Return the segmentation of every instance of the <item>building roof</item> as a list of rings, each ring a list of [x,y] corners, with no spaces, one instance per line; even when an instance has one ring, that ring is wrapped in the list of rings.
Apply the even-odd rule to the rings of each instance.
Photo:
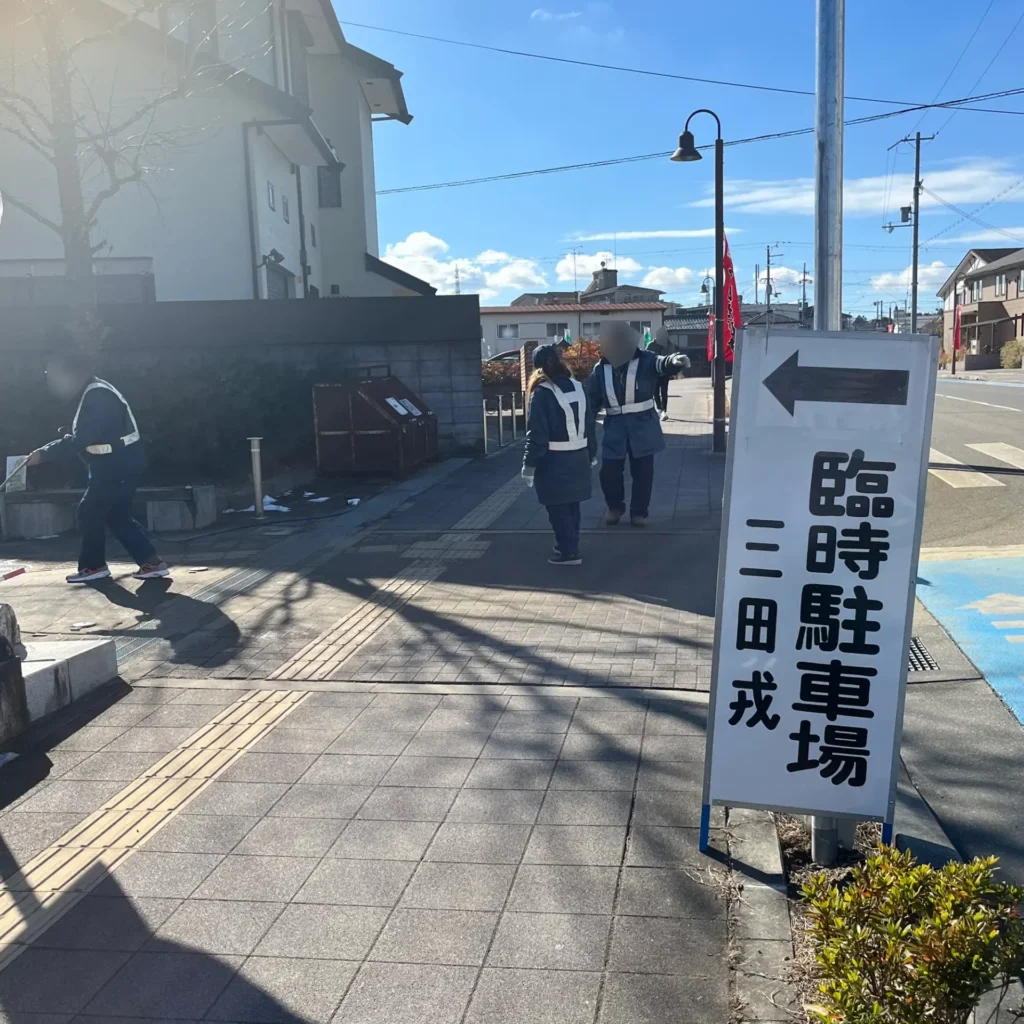
[[[706,332],[708,328],[708,313],[706,309],[703,314],[695,312],[665,318],[664,323],[666,330],[691,332],[702,331]]]
[[[651,302],[617,303],[586,303],[562,303],[547,305],[528,305],[481,307],[480,314],[513,313],[523,314],[558,313],[602,313],[640,311],[665,311],[669,306],[663,302],[649,301]]]
[[[965,275],[966,280],[976,279],[998,271],[1024,266],[1024,247],[1012,250],[1000,258],[993,259],[982,267]]]
[[[1020,251],[1018,246],[1011,248],[970,248],[958,263],[956,267],[939,288],[936,294],[944,299],[948,294],[954,281],[958,281],[966,275],[966,268],[973,256],[981,259],[987,266],[993,262]]]
[[[427,282],[401,269],[366,252],[365,257],[365,268],[368,272],[376,274],[399,285],[424,296],[434,296],[437,290]]]

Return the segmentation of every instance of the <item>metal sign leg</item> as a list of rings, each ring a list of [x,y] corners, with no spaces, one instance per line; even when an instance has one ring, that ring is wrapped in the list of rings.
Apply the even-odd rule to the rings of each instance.
[[[710,844],[710,820],[711,806],[703,803],[701,811],[699,842],[699,848],[700,852],[707,852]]]
[[[498,397],[498,444],[499,448],[504,446],[504,396],[499,394]]]

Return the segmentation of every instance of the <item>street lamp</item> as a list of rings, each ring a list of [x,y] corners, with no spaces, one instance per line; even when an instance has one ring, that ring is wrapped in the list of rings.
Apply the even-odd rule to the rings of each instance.
[[[715,278],[715,328],[713,394],[713,451],[726,452],[725,403],[725,356],[724,349],[725,303],[724,274],[724,224],[723,167],[724,145],[721,132],[721,123],[717,114],[706,108],[700,108],[689,115],[685,123],[683,132],[679,137],[678,147],[670,159],[676,162],[693,162],[702,159],[689,128],[690,121],[696,114],[705,113],[715,118],[718,132],[715,142],[715,243],[716,255]]]
[[[700,290],[701,295],[707,296],[707,303],[710,307],[712,304],[712,299],[713,291],[711,286],[713,286],[713,280],[710,275],[706,275],[703,280]]]
[[[952,344],[952,354],[951,375],[956,375],[957,339],[957,322],[958,314],[957,291],[957,286],[962,283],[966,284],[966,278],[961,278],[954,281],[953,295],[953,321]],[[961,337],[962,335],[962,324],[961,326]]]

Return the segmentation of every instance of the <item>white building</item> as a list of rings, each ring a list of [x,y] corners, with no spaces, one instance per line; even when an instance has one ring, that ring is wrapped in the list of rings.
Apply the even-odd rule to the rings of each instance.
[[[606,319],[625,320],[641,333],[648,328],[653,334],[662,325],[668,304],[655,301],[621,303],[564,303],[544,305],[514,305],[498,307],[481,307],[482,357],[487,358],[519,347],[527,340],[554,340],[563,338],[567,330],[572,338],[597,339],[602,321]]]
[[[154,106],[153,117],[135,121],[116,141],[130,160],[132,140],[144,137],[146,172],[141,184],[126,184],[100,206],[91,231],[100,301],[229,299],[434,294],[430,285],[378,260],[372,125],[384,121],[410,122],[398,69],[346,41],[330,0],[178,0],[131,5],[148,13],[125,16],[128,0],[86,0],[67,7],[60,24],[67,42],[84,41],[76,51],[73,101],[90,122],[96,106],[116,124],[189,74],[189,95]],[[55,168],[25,142],[1,132],[0,195],[6,195],[0,227],[0,302],[59,302],[63,287],[63,246],[57,234],[22,210],[25,204],[48,221],[61,222]],[[0,85],[26,96],[46,113],[52,100],[37,60],[43,44],[20,2],[0,0]],[[109,183],[102,163],[81,147],[86,205]],[[26,132],[9,111],[0,108],[0,125]]]

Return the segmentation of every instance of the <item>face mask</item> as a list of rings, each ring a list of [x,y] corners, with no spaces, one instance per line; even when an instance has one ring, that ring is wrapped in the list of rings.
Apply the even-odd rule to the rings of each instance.
[[[602,355],[613,368],[617,368],[625,364],[635,355],[640,343],[640,336],[625,321],[611,321],[602,325],[599,341],[599,347]]]

